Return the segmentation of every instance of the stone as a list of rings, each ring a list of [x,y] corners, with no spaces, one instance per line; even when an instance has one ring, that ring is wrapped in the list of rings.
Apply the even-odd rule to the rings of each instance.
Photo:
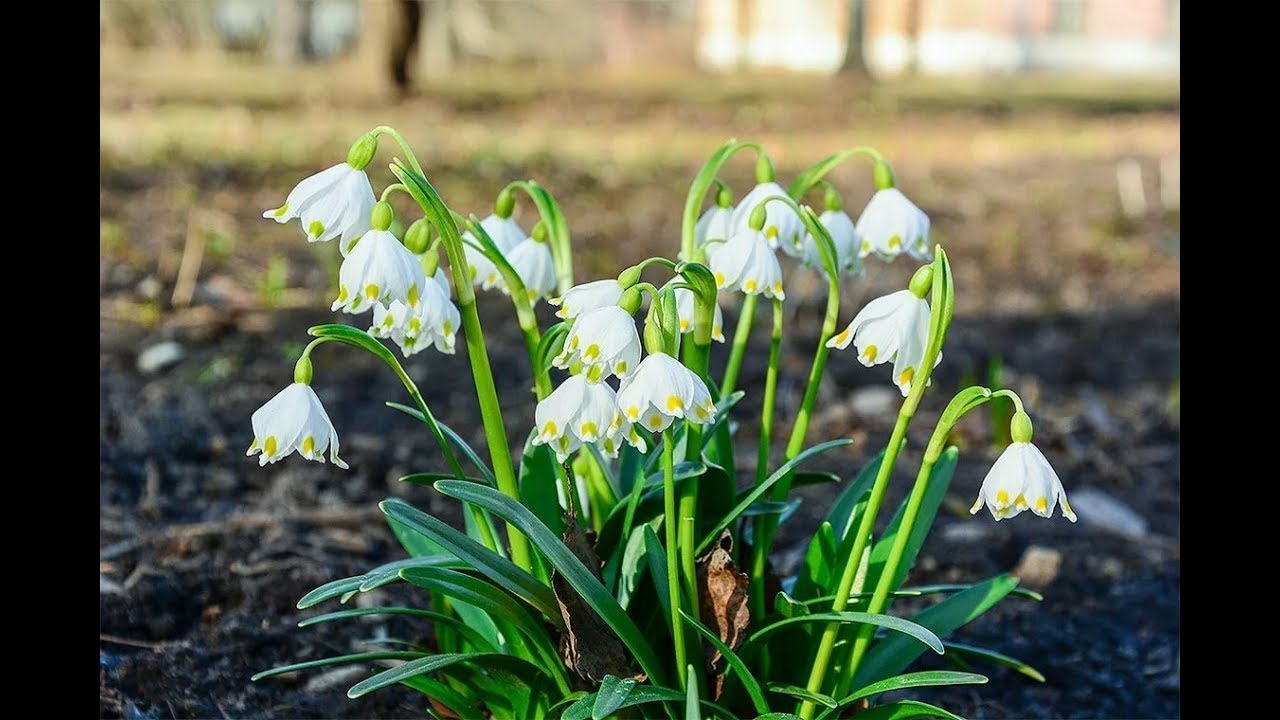
[[[902,397],[900,391],[895,387],[887,385],[877,385],[860,388],[853,393],[850,404],[856,414],[865,417],[883,417],[894,412],[897,404],[901,403]]]
[[[147,348],[138,355],[137,362],[137,370],[144,374],[153,374],[180,361],[184,355],[184,349],[180,343],[170,340],[158,343]]]
[[[1019,578],[1021,584],[1034,588],[1045,588],[1056,578],[1062,563],[1062,555],[1058,550],[1036,545],[1027,548],[1013,571],[1014,575]]]
[[[1087,488],[1067,494],[1068,498],[1081,523],[1109,532],[1132,538],[1142,538],[1147,534],[1148,524],[1146,520],[1131,508],[1112,496],[1096,488]]]

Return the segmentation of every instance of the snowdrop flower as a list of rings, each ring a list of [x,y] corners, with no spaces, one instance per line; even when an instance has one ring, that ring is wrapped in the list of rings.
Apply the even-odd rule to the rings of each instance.
[[[629,443],[641,453],[647,452],[648,444],[636,429],[634,424],[624,419],[621,415],[617,414],[613,423],[607,431],[605,438],[600,443],[602,454],[610,458],[617,457],[623,442]]]
[[[685,288],[677,288],[675,292],[680,329],[682,333],[692,331],[694,322],[695,298],[693,291]],[[722,343],[726,341],[723,332],[723,318],[721,309],[717,303],[714,307],[714,311],[712,327],[712,339]]]
[[[827,347],[844,349],[853,341],[858,351],[858,359],[865,366],[869,367],[894,360],[893,377],[904,397],[908,395],[912,380],[918,370],[928,342],[930,321],[930,307],[923,297],[931,289],[932,271],[928,265],[917,271],[911,282],[911,287],[876,299],[867,304],[846,328],[827,342]],[[940,351],[935,361],[935,366],[941,359]]]
[[[557,287],[556,273],[552,254],[546,242],[531,237],[518,243],[507,255],[508,260],[524,285],[530,302],[535,303],[542,298],[549,297]],[[509,294],[509,289],[500,281],[499,287],[505,294]]]
[[[780,265],[763,231],[746,228],[738,232],[710,258],[709,263],[719,289],[736,288],[747,294],[762,294],[781,300],[785,298],[782,283],[782,273]]]
[[[548,444],[555,452],[559,462],[564,462],[569,455],[586,443],[602,443],[609,438],[609,432],[618,414],[615,391],[606,383],[592,383],[582,374],[570,377],[538,404],[535,411],[536,433],[532,441],[534,445]],[[616,439],[612,444],[616,453]]]
[[[305,458],[323,463],[325,449],[329,450],[330,460],[340,468],[347,469],[348,464],[339,458],[339,441],[336,431],[316,394],[307,383],[295,381],[254,412],[251,418],[253,440],[246,454],[250,456],[260,453],[259,464],[274,463],[295,451]]]
[[[618,406],[621,410],[620,421],[631,422],[653,432],[665,430],[677,418],[700,424],[711,422],[715,414],[715,407],[705,383],[694,373],[667,353],[650,353],[641,363],[634,375],[623,380],[618,391]]]
[[[803,223],[793,209],[782,201],[774,200],[766,204],[766,217],[762,230],[770,248],[781,248],[788,254],[794,256],[799,254],[801,241],[804,233]],[[788,197],[787,192],[773,180],[758,183],[735,208],[732,219],[732,234],[735,235],[749,228],[750,215],[757,205],[766,198],[775,195]]]
[[[618,279],[608,278],[574,286],[564,293],[562,297],[548,299],[548,303],[559,308],[555,314],[561,319],[571,319],[589,311],[612,305],[617,305],[622,296],[624,289]]]
[[[426,284],[426,278],[418,258],[384,227],[379,228],[375,228],[365,233],[344,260],[339,272],[339,294],[330,308],[334,311],[340,310],[353,314],[362,313],[377,304],[389,305],[396,300],[411,308],[417,308]]]
[[[370,214],[376,202],[371,184],[363,168],[359,169],[344,161],[303,180],[288,194],[283,206],[265,211],[262,217],[274,219],[282,224],[299,217],[309,242],[325,242],[340,236],[339,248],[345,256],[352,243],[369,229]]]
[[[1061,502],[1062,514],[1074,523],[1078,520],[1067,500],[1063,486],[1056,473],[1038,448],[1031,441],[1031,425],[1028,416],[1020,410],[1014,417],[1011,427],[1013,441],[995,462],[983,481],[977,500],[970,509],[971,514],[976,514],[985,503],[995,520],[1013,517],[1026,509],[1044,518],[1051,517],[1056,506]]]
[[[859,242],[854,222],[850,216],[841,209],[832,209],[828,208],[819,216],[819,220],[831,236],[837,256],[837,271],[859,274],[863,269],[859,251]],[[821,271],[823,266],[817,243],[813,235],[807,233],[803,244],[801,256],[804,265]]]
[[[478,250],[472,247],[469,243],[479,244],[479,239],[468,229],[462,236],[464,240],[464,250],[473,283],[485,290],[501,286],[501,276],[496,266]],[[479,222],[481,226],[503,254],[509,256],[510,251],[528,237],[512,217],[501,217],[494,212]]]
[[[390,337],[396,342],[406,357],[410,356],[433,344],[440,353],[454,354],[456,345],[456,333],[460,323],[460,315],[449,295],[448,285],[439,270],[426,282],[423,297],[416,311],[397,300],[385,307],[380,304],[374,306],[373,321],[368,333],[376,337]]]
[[[599,382],[611,374],[621,378],[626,378],[636,371],[640,362],[641,343],[634,319],[628,312],[615,304],[584,313],[577,318],[566,336],[562,352],[552,361],[555,367],[566,368],[579,360],[583,365],[583,374],[592,382]]]
[[[928,216],[894,187],[877,190],[865,208],[856,223],[857,234],[861,241],[860,256],[864,257],[873,252],[884,261],[891,261],[902,252],[907,252],[914,258],[927,262],[933,258],[928,239],[930,224]]]

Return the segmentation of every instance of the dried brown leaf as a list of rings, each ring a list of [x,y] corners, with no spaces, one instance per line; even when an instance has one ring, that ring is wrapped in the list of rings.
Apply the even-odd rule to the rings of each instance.
[[[703,624],[717,633],[721,640],[732,649],[736,649],[744,639],[749,622],[748,597],[749,578],[746,574],[738,572],[732,560],[733,538],[727,529],[721,533],[714,547],[697,561],[700,618]],[[714,674],[713,699],[718,699],[723,688],[723,659],[719,650],[708,645],[704,650],[708,670]]]

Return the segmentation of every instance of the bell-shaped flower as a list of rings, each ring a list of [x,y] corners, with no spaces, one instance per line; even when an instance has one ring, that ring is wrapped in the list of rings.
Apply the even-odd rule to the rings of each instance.
[[[599,382],[611,374],[623,379],[637,371],[641,353],[641,342],[632,316],[616,304],[587,312],[577,317],[565,338],[565,343],[561,352],[553,361],[554,367],[567,368],[579,360],[583,365],[583,373],[590,382]]]
[[[734,211],[733,207],[722,207],[717,204],[707,209],[695,224],[695,244],[700,247],[704,245],[709,241],[727,241],[732,234]]]
[[[768,297],[784,299],[781,267],[763,232],[746,228],[738,232],[709,258],[709,265],[719,289],[736,288],[747,294],[764,294]]]
[[[479,241],[469,229],[463,233],[464,249],[472,280],[474,284],[486,290],[501,286],[501,277],[496,265],[477,249],[471,246],[471,242],[479,246]],[[521,242],[528,237],[512,217],[503,218],[495,214],[491,214],[479,222],[481,226],[505,256]]]
[[[447,283],[443,278],[443,274],[438,269],[436,274],[425,283],[425,291],[416,311],[396,300],[386,307],[379,304],[374,307],[373,322],[368,332],[375,337],[390,337],[396,342],[406,357],[410,356],[433,344],[440,353],[453,354],[456,346],[456,332],[460,325],[460,314],[450,297]]]
[[[680,329],[682,333],[692,331],[694,326],[695,296],[692,290],[685,288],[676,288],[675,293]],[[723,315],[718,303],[714,305],[712,331],[712,339],[722,343],[726,341],[723,332]]]
[[[863,268],[859,252],[860,245],[855,225],[849,215],[842,210],[827,209],[820,215],[819,220],[831,236],[836,253],[837,271],[858,274],[862,272]],[[811,233],[807,233],[803,245],[801,259],[806,266],[820,271],[824,268],[816,241]]]
[[[557,282],[553,256],[547,243],[529,237],[516,245],[507,255],[508,260],[523,283],[530,302],[535,303],[542,298],[548,297],[556,290]],[[508,295],[510,290],[501,282],[498,287]]]
[[[621,284],[614,277],[581,284],[571,288],[560,297],[548,299],[548,303],[559,308],[555,314],[561,319],[571,319],[589,311],[612,305],[617,305],[624,291]]]
[[[646,430],[655,432],[665,430],[677,418],[684,418],[689,422],[701,424],[711,422],[715,414],[715,406],[703,380],[670,355],[660,352],[650,354],[641,362],[634,375],[623,380],[618,391],[618,406],[621,411],[620,421],[630,422]]]
[[[355,314],[362,313],[377,304],[389,305],[396,300],[411,308],[417,308],[426,284],[426,278],[419,259],[400,242],[390,231],[374,229],[365,233],[344,260],[339,271],[339,293],[330,309]]]
[[[294,381],[252,414],[253,441],[246,454],[250,456],[260,453],[259,462],[261,466],[278,461],[296,450],[304,458],[323,463],[325,450],[329,450],[330,460],[339,467],[347,470],[348,464],[339,458],[339,440],[335,429],[318,397],[309,384]]]
[[[928,342],[930,321],[930,308],[926,301],[909,290],[901,290],[873,300],[861,310],[844,330],[828,340],[827,347],[844,349],[853,341],[858,351],[858,359],[865,366],[869,367],[890,361],[894,361],[893,378],[904,397],[908,394],[912,380],[918,370]],[[940,351],[934,365],[941,361]]]
[[[985,504],[996,521],[1015,516],[1026,509],[1044,518],[1051,517],[1056,506],[1061,502],[1062,514],[1074,523],[1077,519],[1067,500],[1063,486],[1056,473],[1038,448],[1030,442],[1014,442],[1010,444],[992,466],[982,484],[977,499],[969,511],[976,514]]]
[[[617,414],[605,437],[600,443],[602,454],[609,458],[617,457],[624,442],[628,443],[642,453],[647,451],[648,445],[645,439],[636,429],[634,424],[622,418],[621,414]]]
[[[292,189],[281,207],[263,212],[263,217],[274,219],[281,224],[298,217],[310,242],[327,241],[341,236],[339,246],[345,256],[351,244],[370,228],[370,214],[376,201],[372,187],[366,173],[342,162],[305,179]]]
[[[780,247],[790,255],[798,255],[804,232],[803,223],[793,209],[783,201],[773,200],[766,204],[766,217],[762,231],[771,249]],[[756,185],[739,203],[735,208],[732,220],[732,234],[736,235],[741,232],[749,229],[749,219],[752,212],[759,203],[769,197],[776,196],[788,197],[786,190],[773,181],[768,181]]]
[[[532,441],[534,445],[548,444],[555,452],[559,462],[564,462],[569,455],[586,443],[600,443],[607,439],[618,413],[615,390],[606,383],[591,383],[582,374],[570,377],[538,404],[535,410],[536,433]]]
[[[863,210],[856,224],[856,229],[860,242],[860,256],[864,257],[873,252],[884,261],[891,261],[902,252],[907,252],[916,259],[927,262],[932,259],[932,250],[928,240],[930,221],[927,215],[896,188],[891,187],[877,191]]]

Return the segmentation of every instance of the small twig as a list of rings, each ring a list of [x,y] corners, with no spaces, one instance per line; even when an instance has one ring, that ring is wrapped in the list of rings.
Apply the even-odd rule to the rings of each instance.
[[[138,640],[100,633],[100,642],[107,642],[146,649],[155,651],[163,648],[167,644],[162,642],[155,642]]]

